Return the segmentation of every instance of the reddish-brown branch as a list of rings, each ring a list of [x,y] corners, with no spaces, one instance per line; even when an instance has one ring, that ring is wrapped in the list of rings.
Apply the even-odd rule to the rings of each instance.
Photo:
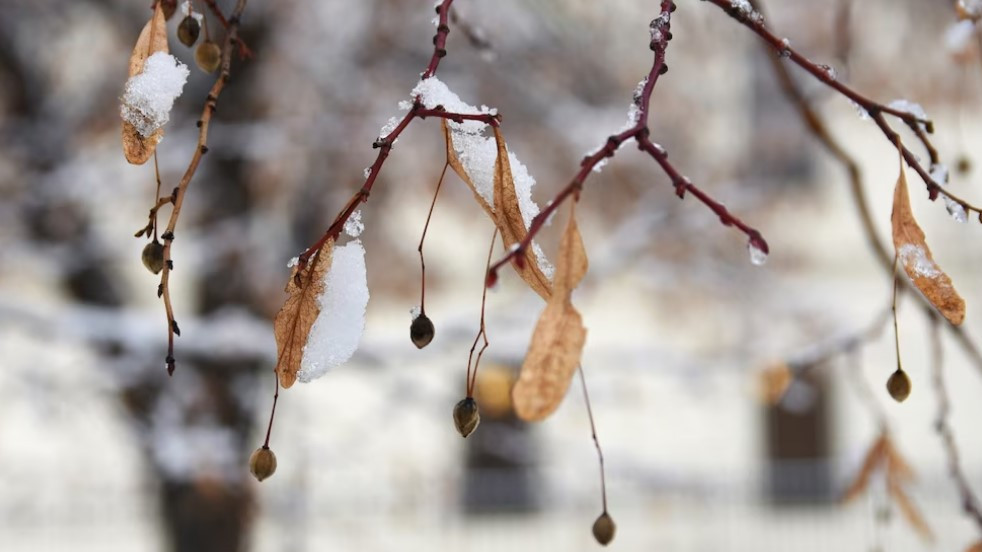
[[[208,150],[207,143],[209,125],[220,95],[230,77],[230,69],[232,45],[237,41],[239,20],[248,0],[238,0],[228,26],[228,30],[222,50],[221,72],[209,92],[198,123],[199,135],[193,156],[178,186],[169,200],[174,204],[165,232],[162,234],[164,265],[158,291],[164,302],[168,329],[168,349],[165,363],[169,374],[173,373],[176,363],[174,355],[174,337],[180,333],[174,314],[169,285],[170,277],[173,266],[171,251],[175,230],[178,222],[187,188],[196,172],[202,157]]]
[[[935,200],[942,193],[961,206],[968,212],[976,212],[982,222],[982,207],[978,207],[950,193],[943,187],[943,183],[936,182],[918,160],[915,155],[898,142],[896,133],[882,115],[888,114],[898,118],[911,128],[928,153],[932,165],[938,163],[938,155],[927,134],[933,132],[933,123],[929,120],[920,118],[910,112],[899,110],[877,102],[863,95],[837,80],[832,70],[828,67],[814,63],[792,47],[786,39],[779,37],[766,27],[760,14],[756,10],[746,11],[738,7],[730,0],[705,0],[722,9],[734,19],[755,33],[774,49],[781,57],[790,60],[820,81],[856,104],[871,117],[892,145],[896,146],[907,164],[913,168],[925,183],[931,200]]]
[[[468,120],[480,121],[493,126],[499,124],[500,116],[486,113],[478,114],[469,114],[449,112],[438,106],[434,108],[426,108],[421,104],[420,98],[416,98],[410,110],[390,133],[375,140],[373,147],[379,149],[375,162],[371,166],[363,186],[353,195],[322,236],[299,256],[299,264],[301,271],[311,255],[318,250],[330,239],[336,238],[342,230],[345,223],[360,203],[367,201],[373,186],[396,140],[414,119],[430,117],[442,118],[457,122]],[[432,77],[436,72],[440,59],[446,55],[446,38],[449,32],[449,12],[453,0],[444,0],[436,9],[439,15],[439,22],[436,34],[433,39],[434,50],[429,63],[421,78],[426,79]]]
[[[623,143],[633,139],[638,143],[639,149],[651,155],[670,179],[679,197],[683,198],[686,191],[690,192],[716,214],[725,226],[734,226],[746,234],[753,246],[766,254],[769,250],[768,245],[759,232],[732,214],[721,204],[695,186],[669,163],[664,149],[652,142],[649,137],[648,119],[652,94],[659,77],[668,70],[665,60],[668,43],[671,39],[671,13],[676,9],[672,0],[662,0],[660,15],[653,20],[650,26],[652,39],[649,45],[654,52],[653,64],[634,100],[638,110],[636,123],[631,127],[617,134],[609,136],[605,144],[596,151],[583,159],[579,170],[568,185],[555,196],[530,223],[526,236],[519,245],[493,264],[489,271],[488,281],[494,281],[497,270],[510,261],[521,258],[545,223],[564,201],[571,197],[578,201],[580,192],[587,177],[602,160],[614,156]]]
[[[228,32],[233,25],[231,21],[225,17],[221,10],[217,5],[216,0],[203,0],[219,22]],[[248,59],[253,57],[253,52],[242,39],[236,36],[233,42],[238,45],[239,55],[240,59]],[[238,27],[238,14],[233,15],[234,21],[234,26]]]

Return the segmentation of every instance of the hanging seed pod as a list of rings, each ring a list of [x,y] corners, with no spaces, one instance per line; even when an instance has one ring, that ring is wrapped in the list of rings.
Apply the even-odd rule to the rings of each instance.
[[[178,27],[177,34],[180,41],[183,44],[187,47],[190,47],[194,45],[198,39],[201,28],[199,23],[195,17],[189,15],[184,17]]]
[[[423,312],[412,321],[410,329],[410,336],[413,343],[417,348],[421,349],[428,345],[434,337],[435,333],[435,327],[431,321]]]
[[[154,274],[160,273],[164,266],[164,245],[155,240],[146,245],[142,252],[142,261],[146,268]]]
[[[196,63],[201,70],[207,73],[213,73],[218,70],[221,64],[221,49],[216,43],[209,40],[205,40],[195,49],[195,59]]]
[[[599,544],[605,546],[613,540],[616,532],[616,525],[610,515],[605,510],[596,520],[592,527],[593,535]]]
[[[902,369],[898,368],[889,378],[886,384],[886,387],[891,397],[898,402],[902,402],[910,395],[911,389],[911,382],[908,376]]]
[[[275,454],[268,447],[264,446],[255,451],[251,456],[249,463],[250,471],[256,478],[260,482],[274,474],[276,469],[277,464]]]
[[[458,432],[465,438],[469,436],[476,428],[480,422],[480,416],[477,403],[473,398],[467,397],[456,404],[453,411],[453,417],[455,426]]]

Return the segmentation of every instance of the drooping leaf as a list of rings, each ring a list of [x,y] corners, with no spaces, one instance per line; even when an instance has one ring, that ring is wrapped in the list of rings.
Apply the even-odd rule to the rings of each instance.
[[[520,243],[527,234],[527,229],[523,218],[505,143],[497,126],[493,128],[495,141],[494,148],[496,152],[490,193],[486,190],[483,196],[474,179],[484,179],[469,173],[468,168],[458,154],[453,131],[445,119],[442,125],[447,151],[448,160],[451,167],[472,191],[476,200],[498,228],[502,236],[503,245],[507,249]],[[530,247],[525,250],[519,263],[512,263],[513,267],[532,289],[547,301],[552,294],[551,283],[542,270],[534,248]],[[456,140],[463,140],[467,135],[458,135]]]
[[[563,400],[580,360],[587,333],[580,315],[571,303],[571,293],[587,271],[588,262],[572,209],[571,214],[560,245],[553,293],[537,323],[518,379],[512,390],[512,397],[515,411],[518,417],[527,421],[542,420],[553,412]]]
[[[294,384],[301,366],[302,355],[311,329],[320,311],[318,298],[323,294],[325,286],[325,275],[331,265],[334,241],[329,239],[301,270],[298,264],[294,268],[285,290],[290,295],[274,319],[274,332],[278,351],[276,371],[281,387],[288,388]]]
[[[527,230],[520,206],[510,165],[506,144],[498,128],[494,126],[493,130],[497,148],[497,154],[494,173],[494,209],[499,230],[505,247],[510,248],[520,243],[527,236]],[[529,286],[545,300],[549,301],[553,291],[549,280],[541,270],[533,248],[529,247],[523,251],[524,263],[512,263],[516,270]]]
[[[914,284],[935,308],[950,322],[955,325],[961,324],[965,315],[965,303],[954,288],[949,277],[936,264],[925,240],[925,236],[915,219],[911,208],[903,163],[901,162],[900,172],[895,189],[891,219],[892,223],[892,235],[896,253],[906,272]]]
[[[158,2],[151,18],[142,29],[129,60],[129,67],[128,76],[132,78],[143,71],[146,60],[155,53],[160,52],[169,53],[167,38],[166,19],[160,2]],[[163,128],[159,129],[149,136],[145,137],[141,135],[133,124],[124,120],[122,124],[122,139],[124,155],[129,163],[139,165],[145,163],[153,154],[157,145],[163,136]]]

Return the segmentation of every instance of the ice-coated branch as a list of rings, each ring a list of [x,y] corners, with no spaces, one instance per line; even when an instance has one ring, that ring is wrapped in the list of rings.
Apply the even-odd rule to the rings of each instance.
[[[649,139],[648,118],[652,93],[659,77],[667,72],[668,68],[665,62],[667,46],[672,37],[671,28],[671,14],[677,8],[672,0],[662,0],[661,5],[661,14],[650,22],[651,40],[649,46],[654,53],[653,63],[650,70],[635,92],[631,115],[634,119],[634,124],[625,130],[608,137],[603,146],[583,159],[579,170],[568,185],[555,196],[530,223],[527,234],[520,244],[491,266],[487,280],[493,283],[498,269],[511,260],[519,260],[548,219],[565,200],[572,196],[577,202],[585,180],[604,160],[614,156],[623,143],[632,139],[637,142],[639,149],[649,154],[669,177],[680,199],[689,192],[713,211],[724,226],[734,226],[748,236],[750,247],[764,255],[769,251],[768,245],[759,232],[728,211],[725,207],[693,184],[668,161],[666,150]]]
[[[919,110],[903,103],[887,105],[874,101],[839,81],[831,67],[813,62],[792,47],[788,39],[779,37],[766,26],[762,14],[756,10],[750,0],[702,0],[712,3],[724,11],[735,20],[756,34],[775,50],[779,56],[796,64],[814,77],[857,105],[860,110],[871,118],[893,146],[896,147],[908,165],[914,169],[925,183],[931,201],[943,195],[966,211],[977,213],[982,223],[982,209],[957,196],[951,194],[933,174],[935,167],[939,165],[938,155],[928,136],[933,130],[933,123]],[[912,130],[928,153],[931,166],[927,170],[912,152],[898,141],[896,132],[883,116],[890,115],[899,119]]]
[[[164,265],[157,294],[163,298],[167,318],[168,348],[165,362],[169,374],[173,374],[176,364],[174,353],[174,337],[181,334],[175,317],[171,300],[169,284],[173,263],[171,256],[171,249],[186,192],[197,169],[203,155],[208,151],[207,142],[209,125],[220,95],[230,77],[231,52],[233,47],[238,41],[238,30],[240,18],[246,6],[247,0],[237,0],[237,4],[228,22],[228,29],[222,49],[221,68],[219,75],[209,92],[200,118],[197,123],[199,134],[195,150],[190,162],[179,184],[169,199],[174,205],[166,228],[162,235]]]

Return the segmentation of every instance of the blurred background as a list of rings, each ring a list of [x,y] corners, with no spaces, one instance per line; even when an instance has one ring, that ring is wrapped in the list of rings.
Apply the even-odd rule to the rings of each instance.
[[[597,462],[578,380],[558,412],[542,424],[520,424],[509,411],[508,391],[543,303],[509,272],[488,298],[488,349],[477,386],[484,422],[466,442],[453,429],[450,409],[463,395],[467,354],[477,329],[490,225],[458,178],[449,175],[426,240],[428,313],[437,327],[437,339],[421,352],[409,340],[410,309],[418,303],[418,239],[445,154],[437,121],[417,121],[402,135],[362,212],[371,299],[362,347],[345,367],[282,393],[271,445],[280,460],[277,474],[258,485],[247,471],[247,457],[260,444],[272,397],[275,350],[269,321],[283,302],[288,260],[318,238],[363,179],[379,129],[407,98],[432,52],[432,1],[395,0],[249,2],[242,31],[255,59],[235,62],[176,233],[172,287],[181,329],[174,377],[165,373],[166,322],[154,278],[139,263],[144,241],[131,237],[145,222],[154,192],[153,166],[128,166],[120,148],[118,105],[130,50],[148,16],[148,0],[1,0],[0,11],[0,532],[3,551],[596,550],[589,528],[601,509]],[[890,282],[866,242],[844,170],[811,137],[776,85],[768,51],[712,4],[685,1],[674,15],[667,73],[652,100],[651,137],[666,147],[676,167],[764,234],[772,249],[765,267],[750,265],[743,235],[725,227],[692,197],[680,202],[658,166],[629,146],[587,184],[578,214],[592,267],[575,298],[589,332],[583,363],[606,459],[610,510],[618,524],[616,550],[963,550],[980,534],[963,514],[935,425],[938,402],[931,384],[929,326],[914,296],[900,300],[901,348],[914,392],[902,406],[889,399],[883,385],[895,366],[891,328],[875,323],[889,305]],[[564,0],[457,0],[457,16],[490,47],[454,28],[438,76],[468,103],[498,107],[508,144],[538,180],[533,196],[542,205],[575,175],[580,158],[623,124],[635,84],[650,68],[648,26],[657,2]],[[935,122],[937,147],[952,170],[952,189],[978,202],[980,60],[975,35],[956,36],[954,3],[946,0],[784,0],[770,4],[768,23],[795,47],[874,99],[919,101]],[[792,70],[805,94],[860,165],[879,238],[888,238],[890,205],[897,171],[896,152],[848,102]],[[938,261],[968,301],[967,334],[982,337],[979,224],[956,224],[911,175],[912,202]],[[866,494],[844,506],[840,499],[879,431],[878,410],[919,479],[907,488],[936,535],[934,544],[921,540],[890,503],[879,475]],[[982,490],[981,367],[944,331],[953,427],[968,480]],[[195,147],[195,123],[211,82],[172,34],[171,51],[193,69],[158,150],[165,191],[177,185]],[[885,330],[850,353],[842,345],[872,325]],[[541,236],[546,253],[555,251],[558,223]]]

